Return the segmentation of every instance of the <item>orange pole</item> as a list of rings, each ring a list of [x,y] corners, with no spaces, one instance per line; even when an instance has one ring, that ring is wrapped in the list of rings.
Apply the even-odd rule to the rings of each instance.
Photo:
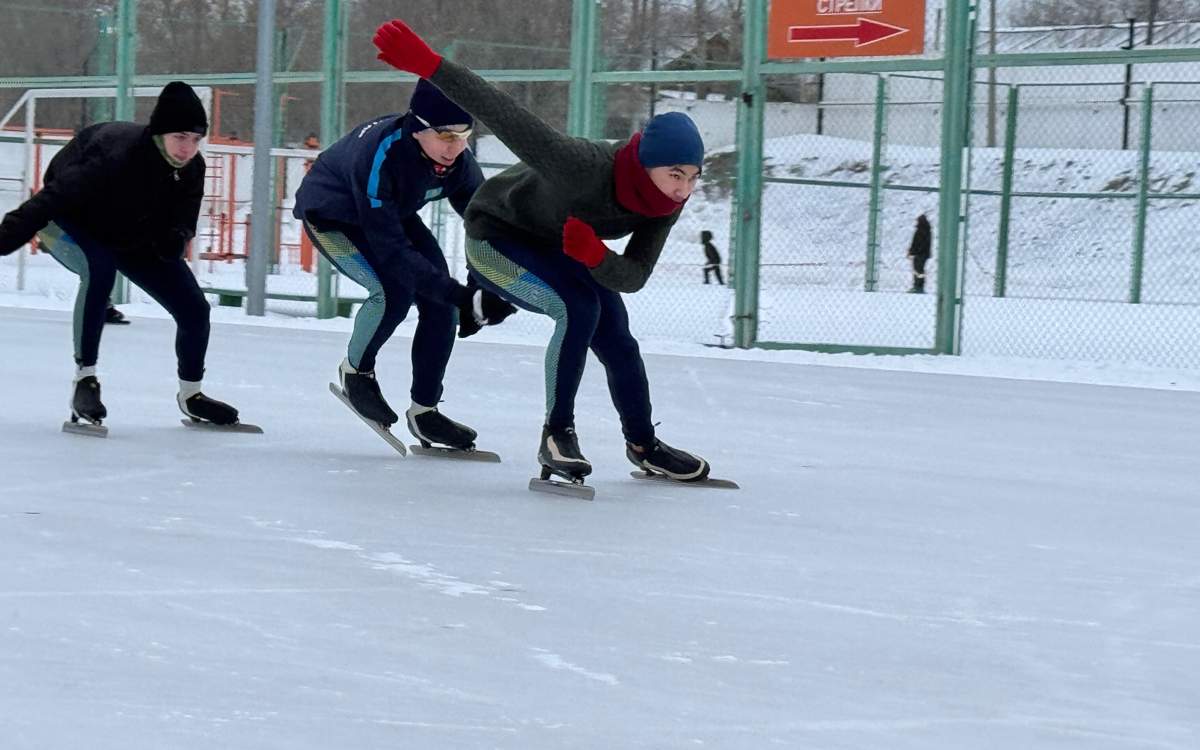
[[[226,254],[232,254],[234,250],[233,243],[234,224],[236,223],[235,202],[237,179],[236,169],[237,169],[237,154],[227,154],[230,166],[229,173],[229,178],[226,185],[228,191],[227,200],[227,211],[229,218],[227,247],[223,248],[222,252]]]
[[[301,227],[300,238],[300,258],[302,269],[306,272],[312,272],[313,268],[313,253],[314,249],[307,233]]]
[[[41,181],[42,171],[41,166],[42,144],[37,141],[37,134],[35,131],[34,154],[34,161],[32,191],[35,195],[41,188]],[[39,247],[39,240],[36,235],[29,242],[31,254],[37,254]]]

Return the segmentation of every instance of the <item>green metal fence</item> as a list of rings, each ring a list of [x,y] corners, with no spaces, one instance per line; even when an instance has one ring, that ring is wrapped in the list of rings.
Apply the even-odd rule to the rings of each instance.
[[[663,299],[638,333],[714,343],[827,351],[967,353],[1134,361],[1200,367],[1200,265],[1194,237],[1200,202],[1193,115],[1200,114],[1200,49],[1182,47],[983,54],[970,1],[950,0],[924,56],[888,59],[767,61],[765,53],[767,3],[747,2],[741,23],[741,65],[693,70],[626,70],[618,43],[603,36],[602,3],[573,0],[570,46],[528,49],[529,68],[480,70],[572,135],[621,138],[651,113],[674,107],[701,116],[710,133],[703,188],[689,203],[648,289],[628,300]],[[326,0],[320,68],[296,71],[297,60],[274,75],[281,103],[289,96],[320,100],[320,142],[331,143],[346,129],[347,112],[383,100],[401,104],[406,90],[392,71],[354,69],[368,32],[349,29],[342,1]],[[131,86],[157,86],[176,77],[252,97],[253,72],[191,72],[137,66],[134,0],[121,0],[97,33],[112,40],[111,70],[85,76],[0,77],[0,88],[117,86],[116,117],[135,115]],[[927,294],[914,294],[906,249],[920,213],[935,227]],[[311,296],[322,318],[335,314],[340,285],[323,262],[315,274],[271,281]],[[729,290],[702,283],[699,233],[711,231],[725,257]],[[426,214],[461,273],[460,224],[440,205]],[[489,58],[485,49],[440,39],[443,52],[477,66]],[[486,138],[480,156],[498,169],[506,153],[489,154]],[[709,99],[693,96],[698,85],[729,94]],[[780,89],[801,93],[779,102]]]

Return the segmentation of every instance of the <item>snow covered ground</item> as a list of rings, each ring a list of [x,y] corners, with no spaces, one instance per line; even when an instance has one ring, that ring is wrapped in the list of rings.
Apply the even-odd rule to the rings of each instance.
[[[185,430],[174,405],[173,326],[149,305],[130,305],[134,325],[106,330],[100,369],[112,432],[106,441],[61,434],[71,368],[67,311],[0,307],[0,390],[7,394],[0,419],[0,742],[6,750],[61,748],[605,748],[1179,748],[1200,746],[1200,505],[1200,396],[1186,374],[976,358],[849,358],[789,352],[727,352],[648,337],[645,348],[661,436],[710,457],[716,474],[741,481],[739,492],[660,485],[631,480],[600,368],[593,361],[582,388],[577,420],[598,495],[590,503],[528,492],[542,409],[541,351],[532,335],[504,326],[459,343],[447,379],[445,411],[481,429],[481,445],[505,455],[499,466],[396,456],[325,391],[344,349],[348,322],[271,317],[251,326],[240,313],[219,309],[210,352],[208,389],[266,428],[262,437]],[[378,364],[386,394],[403,404],[407,380],[408,323]],[[1018,377],[1122,381],[1150,387],[1130,388],[899,371],[940,367]]]

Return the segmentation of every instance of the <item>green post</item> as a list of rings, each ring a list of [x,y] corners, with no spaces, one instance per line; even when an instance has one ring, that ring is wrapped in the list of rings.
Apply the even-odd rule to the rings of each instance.
[[[886,137],[887,77],[880,75],[877,79],[875,103],[875,113],[868,217],[867,250],[864,288],[866,292],[877,292],[878,280],[879,229],[882,210],[882,177],[885,166],[884,148]]]
[[[567,130],[570,135],[582,137],[588,136],[593,121],[594,93],[593,75],[595,68],[597,41],[596,28],[597,0],[573,0],[570,60],[572,78],[569,87],[569,106],[567,122]]]
[[[1008,256],[1012,208],[1015,161],[1020,87],[1015,85],[1010,88],[1008,93],[1004,156],[1002,166],[1001,200],[995,270],[994,297],[1006,297]]]
[[[1139,175],[1130,292],[1130,302],[1136,304],[1142,301],[1143,270],[1148,209],[1152,136],[1153,85],[1146,85],[1143,93],[1142,104]]]
[[[738,104],[736,129],[737,159],[730,246],[734,257],[735,310],[733,324],[735,345],[741,348],[751,348],[757,339],[757,325],[761,224],[764,114],[766,95],[766,88],[760,69],[765,59],[766,19],[766,3],[751,2],[746,4],[743,35],[742,90]]]
[[[341,137],[343,128],[342,118],[343,82],[344,69],[343,56],[343,23],[342,0],[325,0],[325,12],[322,59],[323,76],[321,94],[321,146],[326,149]],[[318,292],[317,305],[319,318],[326,319],[336,316],[336,302],[334,298],[332,266],[323,254],[317,253],[317,272]]]
[[[92,73],[103,77],[115,75],[117,30],[112,10],[104,9],[97,14],[97,43],[93,55]],[[115,111],[111,100],[103,99],[89,99],[90,118],[88,124],[113,120]]]
[[[117,56],[116,68],[117,82],[115,109],[115,119],[121,121],[131,121],[135,119],[135,102],[133,94],[133,79],[135,74],[137,15],[137,0],[119,0],[117,8],[117,38],[116,42]],[[129,299],[128,281],[119,273],[113,286],[112,297],[114,303],[127,303]]]
[[[970,0],[950,0],[947,4],[947,43],[944,64],[944,103],[941,133],[942,142],[938,228],[938,300],[934,347],[938,353],[958,354],[961,310],[960,289],[961,280],[958,270],[958,251],[962,214],[964,152],[968,128],[970,88],[972,79]]]

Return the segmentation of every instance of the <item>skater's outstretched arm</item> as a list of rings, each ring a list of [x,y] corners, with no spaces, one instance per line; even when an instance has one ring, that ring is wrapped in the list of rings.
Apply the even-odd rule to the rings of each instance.
[[[438,86],[445,95],[486,125],[522,162],[552,181],[570,184],[593,170],[610,168],[611,158],[603,145],[585,139],[570,137],[560,132],[526,109],[515,99],[478,76],[467,67],[442,58],[402,21],[394,20],[379,26],[374,39],[381,60],[396,68],[428,79]]]
[[[48,183],[37,193],[5,216],[0,225],[0,256],[12,253],[28,242],[58,215],[82,205],[89,195],[95,195],[106,189],[111,171],[101,157],[91,149],[84,149],[76,143],[66,147],[78,149],[79,153],[76,159],[60,168],[54,180]]]

